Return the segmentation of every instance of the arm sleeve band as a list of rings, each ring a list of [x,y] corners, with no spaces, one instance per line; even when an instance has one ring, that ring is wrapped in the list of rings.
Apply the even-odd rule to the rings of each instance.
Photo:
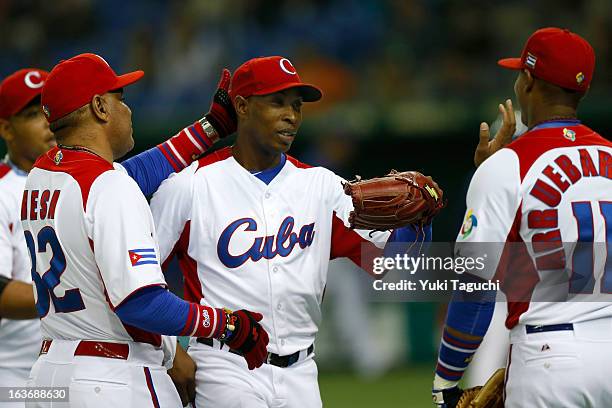
[[[455,293],[449,305],[439,352],[436,374],[446,380],[453,381],[459,381],[480,344],[491,322],[495,306],[495,291],[488,291],[484,296],[480,295],[479,301],[460,301],[456,299],[463,296]]]

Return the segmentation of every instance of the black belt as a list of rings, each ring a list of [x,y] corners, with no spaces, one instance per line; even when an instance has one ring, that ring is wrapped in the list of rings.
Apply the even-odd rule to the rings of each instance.
[[[279,367],[284,368],[289,367],[299,361],[300,350],[290,355],[282,356],[273,353],[269,353],[267,358],[266,363]],[[214,345],[213,339],[209,338],[198,337],[197,342],[208,346],[213,347]],[[242,356],[242,354],[239,350],[232,349],[219,341],[221,351],[224,347],[228,348],[228,352],[238,355]],[[314,350],[314,343],[308,347],[306,356],[310,355]]]
[[[542,325],[526,325],[526,332],[527,334],[547,332],[558,331],[573,331],[573,324],[569,323],[564,324]]]

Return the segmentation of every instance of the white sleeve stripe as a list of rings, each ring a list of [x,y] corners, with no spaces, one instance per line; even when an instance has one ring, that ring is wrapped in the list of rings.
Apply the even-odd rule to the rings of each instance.
[[[183,165],[183,166],[187,167],[188,165],[181,156],[178,152],[173,145],[171,140],[168,140],[167,143],[170,148],[175,155],[178,159]]]
[[[188,138],[200,151],[200,152],[204,152],[204,150],[202,146],[195,140],[189,131],[188,128],[184,128],[184,130]]]
[[[463,372],[464,371],[465,371],[467,367],[463,367],[463,368],[453,366],[445,363],[439,358],[438,361],[439,364],[444,367],[450,370]]]
[[[475,352],[475,350],[466,349],[457,347],[452,345],[448,343],[443,339],[442,340],[442,344],[446,347],[455,351],[466,353],[470,353],[470,354]]]
[[[191,337],[195,334],[199,327],[200,315],[200,310],[196,305],[196,322],[193,330],[189,336]]]
[[[214,323],[211,330],[211,335],[215,333],[215,331],[218,321],[218,314],[216,310],[214,309],[212,309],[214,318]]]

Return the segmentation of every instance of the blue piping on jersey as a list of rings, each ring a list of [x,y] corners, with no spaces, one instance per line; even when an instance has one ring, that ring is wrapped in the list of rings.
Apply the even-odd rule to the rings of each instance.
[[[581,124],[581,121],[577,119],[573,119],[569,120],[554,120],[548,121],[541,123],[530,129],[530,131],[549,128],[563,127],[576,126]]]

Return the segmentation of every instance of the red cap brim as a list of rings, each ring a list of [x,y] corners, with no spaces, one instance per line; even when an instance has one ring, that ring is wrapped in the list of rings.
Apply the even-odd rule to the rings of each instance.
[[[23,99],[16,103],[12,110],[8,116],[14,115],[20,112],[27,106],[35,100],[35,99],[40,97],[42,89],[38,88],[31,93],[23,97]]]
[[[117,81],[113,89],[119,89],[134,83],[141,79],[144,75],[144,72],[141,70],[136,71],[121,75],[117,77]]]
[[[322,98],[322,91],[317,87],[313,85],[299,82],[293,83],[284,83],[280,85],[260,90],[251,94],[260,96],[282,91],[287,89],[294,88],[300,88],[299,90],[304,102],[316,102]]]
[[[505,68],[515,70],[519,70],[523,68],[523,66],[521,58],[504,58],[506,59],[501,59],[498,61],[498,65]]]

